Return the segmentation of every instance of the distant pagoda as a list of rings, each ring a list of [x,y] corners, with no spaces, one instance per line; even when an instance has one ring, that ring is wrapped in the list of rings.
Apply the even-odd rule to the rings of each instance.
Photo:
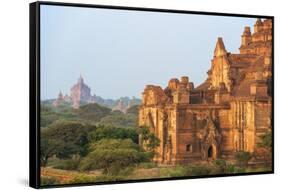
[[[84,80],[81,74],[76,84],[71,88],[70,97],[72,101],[73,104],[71,105],[75,108],[79,108],[81,102],[90,102],[91,100],[91,90],[84,82]]]

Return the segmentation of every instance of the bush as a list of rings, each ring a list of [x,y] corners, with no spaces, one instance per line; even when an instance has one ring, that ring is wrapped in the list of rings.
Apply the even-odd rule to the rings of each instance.
[[[211,169],[207,166],[203,166],[197,165],[199,166],[188,166],[186,169],[186,176],[196,176],[209,175],[211,173]]]
[[[228,163],[224,160],[220,159],[216,160],[215,159],[214,164],[215,168],[210,172],[213,174],[229,174],[242,173],[246,172],[246,168],[241,166],[239,167],[232,164]],[[237,154],[237,158],[238,156],[241,162],[247,161],[249,158],[248,153],[242,152],[244,153],[239,153],[239,157]]]
[[[241,152],[237,152],[235,155],[235,158],[238,163],[239,166],[242,167],[247,167],[248,163],[252,156],[250,152],[246,152],[240,151]]]
[[[139,164],[139,168],[149,169],[157,167],[157,164],[153,162],[144,162]]]
[[[214,161],[214,164],[217,169],[218,173],[226,173],[227,167],[227,162],[225,160],[221,159],[218,159]]]
[[[237,168],[233,165],[228,165],[226,169],[226,173],[231,173],[229,174],[234,173],[235,173],[236,169]]]
[[[75,155],[77,156],[74,156],[70,159],[64,160],[60,160],[56,162],[53,166],[53,168],[65,170],[77,170],[81,160],[79,155]]]
[[[129,166],[131,167],[127,167],[118,172],[118,176],[121,176],[119,177],[123,176],[127,176],[131,174],[132,174],[135,169],[135,167]]]
[[[160,176],[163,177],[179,177],[186,176],[186,169],[184,167],[180,166],[175,166],[177,167],[164,168],[160,168]]]
[[[60,184],[59,180],[57,178],[53,177],[41,177],[40,180],[41,185],[44,186],[51,185],[55,185]]]
[[[131,139],[127,139],[123,140],[119,139],[104,139],[97,142],[92,145],[92,150],[81,162],[79,167],[81,171],[86,171],[98,169],[103,169],[104,174],[112,175],[116,175],[125,168],[132,166],[135,166],[141,162],[150,161],[151,158],[149,154],[143,151],[137,144],[133,143]]]

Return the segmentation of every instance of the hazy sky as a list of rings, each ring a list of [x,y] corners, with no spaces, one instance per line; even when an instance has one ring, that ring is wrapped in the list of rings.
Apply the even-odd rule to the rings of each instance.
[[[227,50],[234,53],[238,53],[243,29],[247,25],[252,27],[256,19],[231,17],[165,13],[134,11],[55,6],[41,5],[41,99],[56,98],[59,91],[69,94],[71,86],[76,83],[80,73],[84,78],[85,82],[89,85],[93,93],[104,98],[117,98],[123,96],[133,96],[140,97],[145,85],[150,84],[159,85],[165,88],[170,78],[186,76],[197,86],[206,79],[206,73],[210,67],[211,62],[217,38],[222,36]]]

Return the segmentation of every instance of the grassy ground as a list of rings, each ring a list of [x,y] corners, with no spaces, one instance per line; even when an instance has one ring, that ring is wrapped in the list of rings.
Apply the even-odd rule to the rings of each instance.
[[[221,169],[210,164],[206,165],[170,166],[157,166],[152,163],[145,163],[133,168],[127,168],[123,170],[116,176],[112,176],[103,174],[101,170],[97,170],[89,172],[83,172],[67,170],[55,169],[51,167],[41,167],[41,185],[67,184],[84,183],[96,182],[115,181],[126,180],[149,179],[157,178],[178,177],[189,176],[212,175],[219,174],[226,173],[224,174],[239,173],[248,173],[255,172],[268,171],[271,169],[262,167],[256,168],[246,167],[248,168],[236,168],[238,167],[230,168],[226,168],[223,173]]]

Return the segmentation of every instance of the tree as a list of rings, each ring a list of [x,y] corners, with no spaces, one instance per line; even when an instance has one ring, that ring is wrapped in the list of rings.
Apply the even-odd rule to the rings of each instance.
[[[59,159],[71,158],[72,155],[78,154],[82,156],[87,154],[88,147],[90,140],[90,133],[97,127],[90,125],[86,125],[82,123],[78,122],[62,121],[58,121],[51,126],[41,131],[41,156],[42,166],[46,166],[48,159],[52,156],[56,155]]]
[[[99,122],[101,118],[105,117],[106,115],[110,114],[111,110],[111,109],[104,107],[96,103],[92,103],[81,106],[77,111],[76,111],[79,117],[82,119],[94,122]]]
[[[141,141],[145,149],[150,152],[154,155],[156,154],[156,149],[160,144],[160,140],[156,137],[154,133],[151,133],[149,127],[144,126],[140,126],[142,127],[139,127],[138,132],[140,137],[140,141]]]
[[[99,125],[111,126],[120,127],[136,127],[137,123],[137,115],[131,114],[125,114],[119,111],[115,111],[100,119]]]
[[[45,167],[47,165],[48,161],[48,159],[54,155],[55,155],[56,151],[57,151],[57,147],[59,142],[51,138],[48,133],[48,129],[47,131],[44,127],[43,129],[41,129],[40,146],[40,160],[41,166]]]
[[[40,127],[47,127],[53,123],[55,121],[59,119],[59,115],[55,112],[53,111],[51,107],[43,105],[41,105],[41,110],[40,123]]]
[[[91,133],[91,139],[93,143],[98,141],[102,139],[130,139],[135,143],[139,142],[138,141],[138,136],[137,132],[135,128],[122,128],[107,126],[98,126],[96,130]]]
[[[41,104],[40,123],[40,127],[47,127],[51,126],[55,122],[61,120],[67,120],[69,121],[78,120],[77,114],[73,108],[72,109],[71,105],[67,106],[61,105],[57,107],[53,107],[52,105],[45,104],[43,103]]]
[[[119,173],[123,169],[127,167],[132,166],[144,161],[148,161],[150,159],[149,155],[140,148],[137,144],[133,143],[131,139],[124,139],[126,140],[118,139],[103,139],[91,145],[91,152],[81,161],[80,170],[87,171],[97,169],[103,169],[103,172],[108,175],[115,175]]]

